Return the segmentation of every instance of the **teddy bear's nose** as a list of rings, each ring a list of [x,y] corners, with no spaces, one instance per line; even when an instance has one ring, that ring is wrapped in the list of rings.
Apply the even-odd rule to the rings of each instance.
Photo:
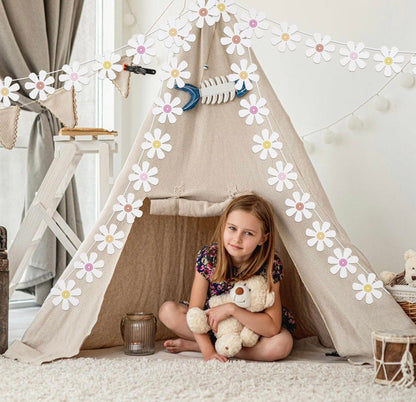
[[[237,287],[235,293],[238,295],[242,295],[244,292],[243,288],[241,287]]]

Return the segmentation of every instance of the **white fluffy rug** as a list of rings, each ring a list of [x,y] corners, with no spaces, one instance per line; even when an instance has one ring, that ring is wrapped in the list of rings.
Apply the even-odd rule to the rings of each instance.
[[[62,360],[40,366],[34,366],[20,363],[0,357],[0,401],[83,401],[88,400],[103,401],[194,401],[198,400],[229,401],[407,401],[416,400],[416,387],[402,389],[374,384],[373,379],[373,369],[369,366],[355,366],[335,360],[328,362],[286,360],[281,362],[267,363],[250,362],[234,360],[224,364],[216,361],[205,362],[198,356],[182,354],[160,359],[161,351],[151,357],[128,357],[119,353],[115,356],[96,358],[84,357]]]

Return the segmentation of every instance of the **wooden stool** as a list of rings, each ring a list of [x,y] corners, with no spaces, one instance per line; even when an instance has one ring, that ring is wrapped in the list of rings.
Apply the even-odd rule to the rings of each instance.
[[[115,140],[117,132],[96,128],[64,128],[54,137],[55,147],[55,156],[21,224],[14,240],[9,249],[10,293],[14,291],[22,276],[45,231],[48,227],[72,257],[82,243],[77,236],[56,210],[70,182],[83,155],[89,153],[98,153],[100,182],[99,199],[100,210],[104,205],[110,192],[113,181],[113,153],[117,152],[117,144]]]
[[[76,141],[82,153],[98,153],[99,161],[99,182],[100,182],[98,195],[100,210],[103,208],[110,192],[113,179],[113,153],[117,153],[117,144],[114,138],[119,134],[115,131],[111,131],[99,128],[81,128],[83,127],[70,128],[64,127],[59,132],[58,136],[54,136],[55,146],[55,154],[62,151],[62,147],[69,141]]]

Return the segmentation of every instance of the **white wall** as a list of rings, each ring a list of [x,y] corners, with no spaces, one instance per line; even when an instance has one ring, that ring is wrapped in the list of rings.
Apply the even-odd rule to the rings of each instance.
[[[416,86],[410,89],[402,88],[399,76],[382,92],[391,102],[390,111],[383,113],[376,111],[372,101],[355,113],[364,123],[364,128],[357,132],[348,129],[347,120],[343,120],[331,129],[338,134],[336,144],[324,144],[322,132],[309,137],[316,147],[310,156],[340,221],[344,225],[353,241],[368,257],[377,272],[386,269],[398,272],[403,269],[403,252],[409,248],[416,248],[416,190],[413,186],[416,173],[416,134],[415,130]],[[365,70],[351,73],[339,64],[338,46],[332,61],[316,65],[304,55],[305,47],[301,42],[296,51],[281,53],[269,43],[270,31],[264,40],[255,42],[254,49],[275,90],[291,118],[295,127],[301,135],[335,122],[340,117],[351,112],[359,105],[377,92],[388,79],[374,70],[372,55]],[[368,47],[395,46],[402,50],[416,50],[416,26],[414,22],[416,3],[412,0],[351,0],[347,2],[324,0],[294,0],[290,1],[276,0],[240,0],[241,4],[265,12],[269,18],[297,25],[301,31],[329,34],[334,40],[364,42]],[[132,75],[130,98],[124,100],[117,95],[118,102],[122,102],[122,114],[116,117],[116,125],[122,138],[121,157],[125,159],[142,121],[159,89],[158,80]],[[170,1],[166,0],[155,0],[148,2],[125,0],[119,3],[121,18],[130,13],[129,5],[136,19],[133,25],[123,27],[119,45],[126,43],[133,34],[146,32]],[[173,16],[182,9],[183,0],[177,0],[167,14]]]

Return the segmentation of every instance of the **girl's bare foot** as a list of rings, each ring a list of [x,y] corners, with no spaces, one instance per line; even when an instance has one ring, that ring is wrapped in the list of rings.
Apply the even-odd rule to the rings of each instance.
[[[173,353],[178,353],[184,351],[194,351],[199,352],[200,350],[198,344],[194,341],[178,338],[179,339],[168,340],[164,342],[164,346],[168,352]]]

